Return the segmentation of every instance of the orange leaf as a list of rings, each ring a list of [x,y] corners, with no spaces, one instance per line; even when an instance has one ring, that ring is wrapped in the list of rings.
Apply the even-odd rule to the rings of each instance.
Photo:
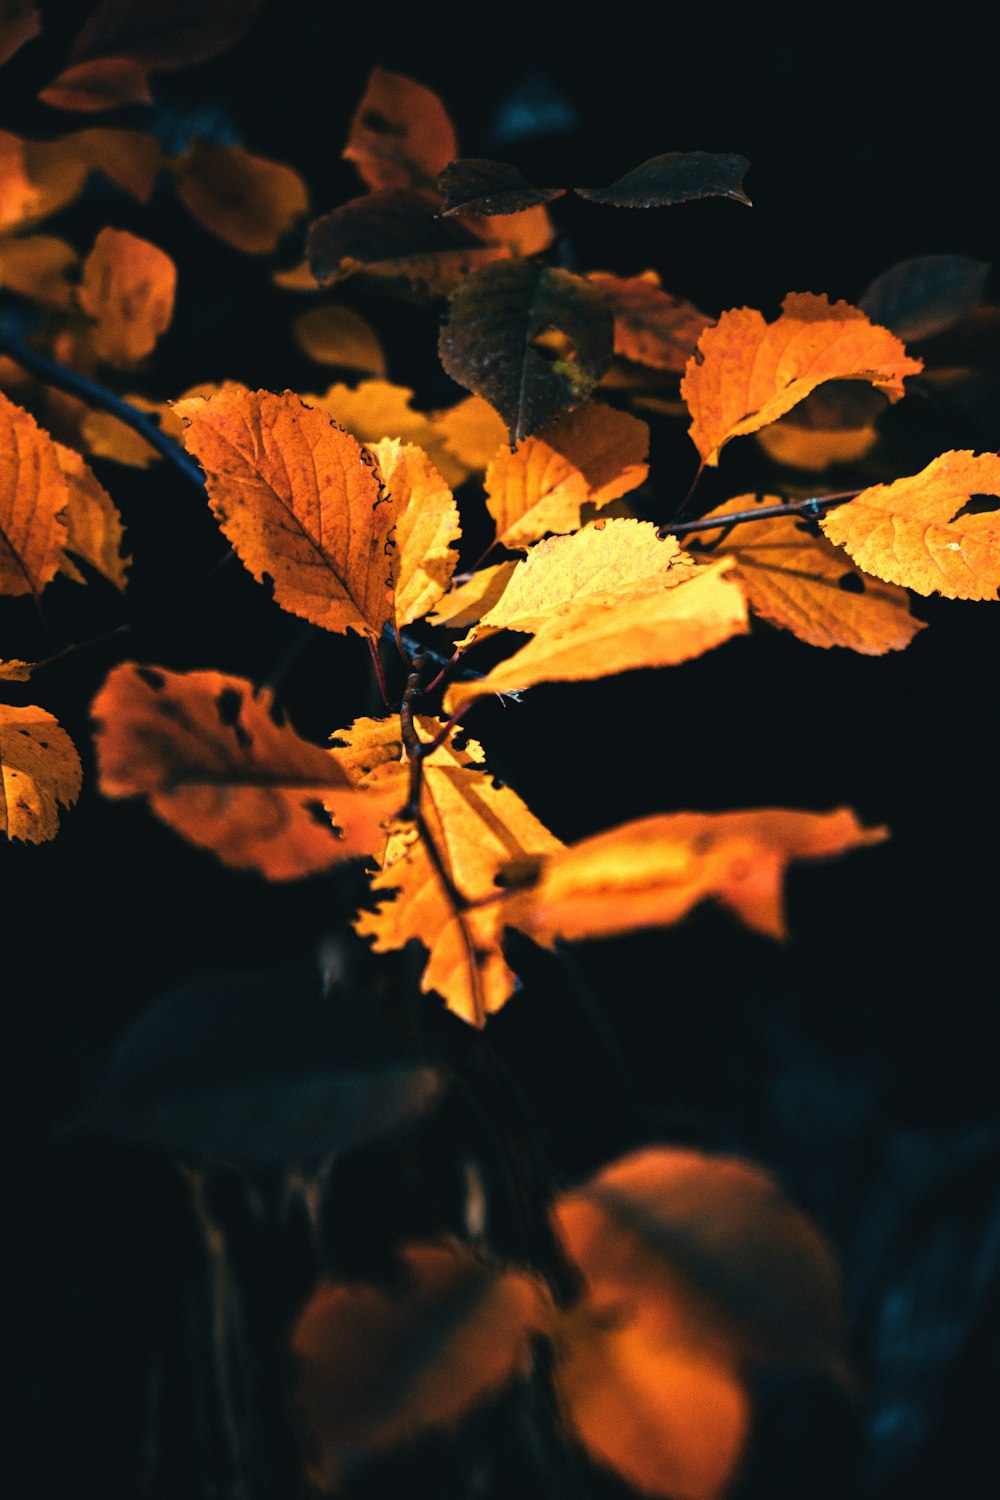
[[[54,838],[59,826],[59,805],[70,807],[77,801],[82,782],[82,767],[73,743],[51,714],[37,707],[17,707],[0,703],[0,829],[9,838],[38,843]],[[16,674],[13,680],[25,680]]]
[[[318,362],[357,370],[383,377],[386,372],[386,358],[376,333],[366,319],[352,309],[335,304],[327,304],[309,310],[297,317],[293,325],[293,334],[298,345],[308,357]]]
[[[43,235],[34,235],[19,239],[8,239],[0,244],[0,286],[44,304],[66,310],[72,306],[72,290],[68,275],[77,266],[78,256],[73,247],[59,238]]]
[[[100,57],[68,65],[54,81],[38,93],[39,100],[53,108],[89,113],[136,104],[149,104],[153,102],[148,70],[141,64],[127,57]]]
[[[854,499],[823,516],[820,523],[827,537],[846,551],[865,572],[923,595],[938,593],[950,598],[989,600],[1000,595],[1000,456],[993,453],[977,455],[967,450],[944,452],[917,475],[867,489]]]
[[[24,45],[40,33],[42,24],[34,0],[0,0],[0,66],[4,63]]]
[[[873,423],[854,428],[836,428],[826,429],[803,426],[780,418],[777,422],[755,434],[757,441],[772,461],[787,467],[797,468],[813,474],[822,472],[835,465],[852,463],[866,456],[877,441],[878,433]]]
[[[375,67],[351,123],[348,140],[342,156],[353,162],[366,185],[373,189],[435,187],[438,174],[459,155],[455,131],[440,99],[433,91],[403,75]]]
[[[502,448],[486,471],[487,506],[497,525],[497,541],[510,548],[524,548],[549,532],[564,533],[579,528],[584,503],[598,509],[641,484],[647,476],[649,429],[642,421],[599,403],[590,402],[552,422],[535,436],[523,439],[512,453]]]
[[[703,331],[680,388],[693,419],[689,431],[705,465],[716,466],[722,446],[733,437],[757,431],[790,410],[813,389],[830,379],[865,379],[895,402],[904,394],[903,377],[920,372],[922,361],[908,357],[901,341],[887,330],[871,323],[863,313],[845,302],[830,303],[825,296],[792,292],[784,300],[781,317],[768,325],[760,312],[745,307],[724,313],[717,324]]]
[[[461,538],[459,512],[450,489],[421,448],[392,439],[385,439],[368,447],[376,461],[386,491],[391,495],[396,509],[396,552],[394,568],[394,612],[397,625],[404,626],[425,616],[447,590],[459,556],[453,545]]]
[[[794,860],[824,859],[885,839],[885,828],[864,828],[849,809],[841,808],[826,814],[771,808],[715,814],[683,812],[646,817],[585,839],[545,861],[537,884],[513,897],[509,922],[541,944],[618,934],[679,921],[704,899],[717,899],[752,929],[779,939],[786,935],[782,890],[784,868]],[[696,586],[689,583],[670,593],[673,598]]]
[[[520,564],[512,560],[481,569],[474,573],[464,582],[452,588],[429,616],[431,622],[453,630],[476,624],[502,597],[514,572]]]
[[[188,840],[217,854],[227,865],[258,871],[273,880],[291,879],[325,870],[340,860],[371,853],[385,839],[382,825],[400,803],[394,789],[384,794],[359,790],[335,754],[300,738],[291,728],[275,722],[272,694],[241,678],[210,671],[179,673],[125,662],[112,671],[93,703],[101,791],[112,798],[146,795],[154,813]]]
[[[121,555],[123,528],[120,516],[111,498],[81,456],[75,450],[56,444],[57,458],[68,486],[69,501],[65,514],[67,533],[65,548],[85,560],[121,591],[125,590],[127,569],[132,559]],[[69,558],[64,556],[60,570],[78,583],[87,582]]]
[[[353,1455],[403,1444],[429,1428],[451,1428],[488,1396],[531,1368],[531,1336],[546,1326],[550,1318],[548,1293],[536,1275],[490,1265],[459,1244],[407,1245],[400,1254],[407,1280],[393,1292],[360,1283],[321,1283],[306,1307],[292,1336],[307,1424],[316,1451],[322,1480],[335,1486],[345,1461]]]
[[[699,337],[712,320],[691,304],[662,290],[659,276],[652,270],[638,276],[624,279],[602,272],[591,272],[587,278],[602,290],[610,301],[614,318],[614,353],[635,362],[658,369],[681,372],[696,347]]]
[[[591,680],[622,671],[677,664],[697,656],[748,629],[746,603],[740,584],[726,575],[733,563],[726,557],[710,567],[697,570],[692,578],[679,586],[608,607],[586,603],[546,625],[525,646],[478,681],[451,684],[445,696],[445,712],[452,714],[482,695],[520,691],[542,682]]]
[[[0,659],[0,681],[7,681],[26,682],[30,679],[36,664],[19,659]]]
[[[481,397],[472,395],[452,407],[436,412],[432,418],[434,428],[449,450],[468,472],[484,471],[495,454],[508,440],[507,428],[497,412]]]
[[[20,140],[6,132],[0,132],[0,228],[10,228],[51,215],[79,196],[92,172],[99,172],[143,203],[151,194],[162,160],[161,147],[152,135],[132,130],[95,127],[47,141]]]
[[[343,383],[334,384],[323,394],[307,394],[302,398],[308,405],[318,407],[365,445],[389,438],[416,445],[426,453],[446,483],[455,487],[469,474],[468,466],[451,451],[438,428],[437,419],[413,410],[410,404],[414,394],[411,389],[382,380],[361,381],[354,389]]]
[[[26,143],[8,131],[2,130],[0,134],[0,230],[15,228],[25,221],[40,215],[40,193],[29,172],[26,148]]]
[[[184,443],[205,469],[210,504],[226,537],[258,582],[267,574],[273,579],[275,600],[281,607],[339,634],[351,629],[376,639],[391,615],[393,531],[397,510],[391,497],[381,494],[378,477],[358,441],[290,392],[280,395],[234,387],[209,397],[180,400],[173,407],[187,422]]]
[[[847,556],[793,517],[775,517],[736,525],[725,537],[725,550],[735,558],[739,575],[752,610],[772,624],[788,630],[808,644],[826,648],[840,645],[871,656],[905,648],[924,625],[911,615],[907,592],[891,584],[880,583],[853,568]],[[734,499],[708,513],[710,518],[751,509],[756,501],[773,505],[778,497],[746,495]]]
[[[308,210],[308,192],[300,175],[290,167],[252,154],[241,147],[196,140],[174,165],[178,198],[203,228],[237,250],[251,254],[271,254],[283,238]]]
[[[84,266],[78,298],[82,310],[96,322],[92,334],[94,350],[99,358],[116,366],[127,366],[148,356],[172,319],[177,270],[169,256],[152,244],[125,231],[105,227],[98,235]]]
[[[738,1378],[725,1363],[660,1338],[643,1323],[609,1324],[583,1311],[565,1322],[557,1346],[556,1387],[569,1425],[592,1458],[614,1469],[628,1484],[648,1494],[678,1500],[716,1500],[733,1476],[749,1428],[749,1401]]]
[[[69,503],[69,490],[59,462],[56,445],[28,413],[0,393],[0,594],[38,594],[58,570],[67,536],[64,513]]]

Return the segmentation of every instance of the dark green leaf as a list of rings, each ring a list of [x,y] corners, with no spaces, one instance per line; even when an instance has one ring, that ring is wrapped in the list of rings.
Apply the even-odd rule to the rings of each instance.
[[[939,254],[916,257],[902,261],[875,277],[857,304],[871,320],[888,328],[905,341],[925,339],[952,326],[981,303],[991,263],[956,254]]]
[[[564,194],[565,188],[537,188],[526,180],[518,169],[510,164],[482,159],[467,158],[451,162],[439,175],[437,181],[445,200],[440,215],[449,216],[458,213],[487,216],[513,214],[535,206],[547,203]]]
[[[666,206],[694,199],[717,196],[732,198],[749,206],[750,200],[743,189],[743,178],[750,164],[746,158],[738,154],[697,152],[683,153],[671,152],[651,158],[623,176],[607,188],[575,188],[576,193],[589,201],[620,207],[639,208]]]

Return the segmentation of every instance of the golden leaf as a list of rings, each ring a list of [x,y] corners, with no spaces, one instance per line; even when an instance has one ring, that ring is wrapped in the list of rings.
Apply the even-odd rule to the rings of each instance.
[[[341,382],[330,386],[324,395],[307,394],[301,399],[325,412],[361,442],[367,444],[375,443],[384,438],[394,438],[417,446],[425,452],[446,483],[455,488],[466,476],[469,468],[451,452],[432,417],[413,410],[410,404],[414,394],[411,389],[382,380],[361,381],[354,389]]]
[[[53,236],[34,235],[19,239],[10,239],[0,242],[0,286],[36,301],[65,310],[71,308],[73,295],[69,275],[79,262],[77,252],[66,242]]]
[[[77,801],[82,782],[82,768],[72,740],[52,715],[37,707],[17,707],[0,703],[0,829],[8,838],[38,843],[54,838],[59,826],[59,805],[70,807]]]
[[[507,428],[497,412],[481,396],[471,395],[453,407],[435,413],[432,418],[433,426],[449,450],[468,472],[483,472],[501,447],[508,442]]]
[[[122,592],[126,588],[126,572],[132,559],[121,554],[123,528],[120,515],[111,498],[81,456],[75,450],[56,444],[57,458],[68,486],[69,500],[65,513],[66,531],[66,549],[84,559]],[[61,571],[79,583],[86,581],[69,557],[63,557]]]
[[[453,544],[461,538],[460,516],[451,491],[421,448],[387,438],[368,446],[376,461],[386,491],[391,495],[396,511],[396,553],[394,563],[394,610],[396,622],[400,627],[424,617],[447,590],[459,556]]]
[[[359,370],[381,377],[387,372],[385,355],[375,331],[365,318],[350,308],[331,303],[313,308],[298,316],[292,326],[296,342],[306,355],[317,362]]]
[[[30,679],[36,664],[17,659],[0,659],[0,681],[9,681],[26,682]]]
[[[69,489],[61,468],[55,443],[36,423],[32,416],[0,393],[0,594],[38,594],[58,570],[67,536],[64,514],[69,503]]]
[[[249,153],[243,147],[196,140],[174,164],[178,198],[203,228],[235,249],[250,254],[271,254],[309,208],[308,192],[301,176],[288,166]]]
[[[97,357],[115,366],[127,366],[148,356],[172,319],[177,270],[169,256],[152,244],[125,231],[106,228],[99,233],[83,267],[83,278],[78,291],[79,306],[97,324],[92,331],[93,346]]]

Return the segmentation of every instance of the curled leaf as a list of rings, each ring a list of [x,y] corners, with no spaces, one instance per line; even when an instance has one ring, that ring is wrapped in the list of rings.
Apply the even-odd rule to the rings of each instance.
[[[748,205],[750,201],[743,188],[743,179],[751,163],[744,157],[733,153],[671,152],[651,158],[624,175],[607,188],[576,188],[575,192],[589,201],[618,207],[645,208],[670,205],[704,197],[727,197]]]
[[[371,446],[385,490],[392,496],[396,515],[396,553],[394,575],[394,616],[398,626],[409,624],[427,614],[447,590],[459,556],[453,545],[462,537],[459,512],[450,489],[422,449],[390,438]]]
[[[70,807],[76,802],[82,783],[82,767],[72,740],[51,714],[38,707],[17,707],[0,703],[0,829],[8,838],[37,843],[53,839],[59,827],[59,806]],[[17,674],[13,680],[25,680]],[[7,663],[16,667],[27,664]]]

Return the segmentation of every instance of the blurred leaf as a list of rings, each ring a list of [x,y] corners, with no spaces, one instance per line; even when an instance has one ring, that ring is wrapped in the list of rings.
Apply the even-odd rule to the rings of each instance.
[[[951,327],[981,303],[991,263],[958,254],[939,254],[911,258],[898,263],[873,279],[857,303],[873,322],[887,327],[905,341],[917,341],[931,337]]]
[[[432,90],[403,75],[376,66],[371,75],[352,121],[343,156],[354,163],[367,186],[372,189],[431,188],[442,169],[459,154],[453,126],[441,101]]]
[[[125,231],[105,227],[98,235],[85,262],[77,297],[80,307],[96,324],[90,333],[97,358],[120,368],[137,362],[149,355],[172,320],[177,273],[173,260],[155,245]]]
[[[331,303],[301,313],[294,321],[293,332],[296,342],[306,355],[318,363],[343,367],[382,377],[386,375],[386,357],[375,331],[364,317],[352,309]]]
[[[287,233],[309,210],[308,190],[301,176],[290,167],[250,153],[241,147],[197,139],[174,165],[178,198],[202,227],[235,249],[245,253],[265,255],[274,252]]]

